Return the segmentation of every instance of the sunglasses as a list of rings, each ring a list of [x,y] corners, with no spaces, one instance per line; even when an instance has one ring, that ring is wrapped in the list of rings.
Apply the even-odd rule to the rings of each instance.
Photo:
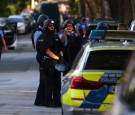
[[[47,27],[55,27],[53,26],[55,25],[51,24]]]

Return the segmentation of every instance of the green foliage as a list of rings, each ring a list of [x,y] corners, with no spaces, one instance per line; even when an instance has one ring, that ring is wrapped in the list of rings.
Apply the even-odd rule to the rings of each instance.
[[[6,17],[12,14],[20,14],[23,9],[26,8],[28,2],[26,2],[30,0],[25,0],[25,3],[24,0],[0,0],[0,6],[1,4],[0,11],[0,16],[5,17]]]
[[[79,9],[79,1],[81,0],[70,0],[69,3],[70,11],[71,15],[79,14],[80,13],[78,9]]]

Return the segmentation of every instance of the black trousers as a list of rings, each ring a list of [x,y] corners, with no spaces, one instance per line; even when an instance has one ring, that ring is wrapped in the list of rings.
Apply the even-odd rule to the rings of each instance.
[[[44,100],[45,94],[45,80],[43,78],[44,74],[43,73],[44,69],[40,64],[39,66],[39,74],[40,72],[39,85],[37,91],[36,98],[34,104],[34,105],[38,105],[43,106],[45,105],[45,100],[44,102],[45,98]]]
[[[53,103],[60,104],[61,102],[60,96],[61,84],[60,72],[57,72],[54,67],[53,65],[49,67],[47,67],[49,66],[45,67],[42,65],[40,65],[40,79],[38,88],[36,97],[35,102],[34,104],[37,105],[42,106],[46,106],[50,104],[51,103]]]

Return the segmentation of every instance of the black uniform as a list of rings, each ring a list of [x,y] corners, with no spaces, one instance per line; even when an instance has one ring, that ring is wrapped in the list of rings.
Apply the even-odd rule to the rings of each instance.
[[[59,63],[58,62],[58,61],[53,59],[47,55],[45,53],[46,50],[49,49],[56,55],[58,56],[60,55],[59,52],[62,51],[63,47],[63,46],[58,36],[54,34],[51,34],[46,32],[46,33],[41,35],[37,42],[37,60],[41,66],[42,67],[43,67],[42,73],[43,73],[41,77],[41,81],[39,87],[39,96],[41,93],[40,100],[40,104],[46,106],[52,106],[52,103],[55,103],[56,106],[60,106],[61,104],[60,96],[61,84],[60,72],[58,72],[55,68],[55,64]]]
[[[73,28],[72,32],[68,32],[66,35],[65,44],[64,42],[65,46],[64,51],[64,57],[66,63],[67,61],[68,66],[69,66],[67,71],[63,72],[66,73],[69,69],[70,71],[70,67],[71,68],[75,58],[76,58],[76,57],[78,53],[81,48],[82,44],[82,38],[75,32],[75,28],[74,24],[72,20],[69,19],[67,20],[63,23],[63,29],[64,31],[65,27],[66,29],[68,24],[72,24]]]
[[[65,62],[66,60],[69,65],[69,67],[71,67],[78,53],[81,48],[82,38],[81,40],[80,36],[73,32],[71,35],[71,33],[67,34],[66,38],[67,36],[67,42],[68,42],[66,46],[65,47],[64,54],[65,60]]]
[[[44,85],[43,86],[44,82],[44,79],[42,82],[43,75],[44,77],[43,73],[43,69],[42,65],[39,64],[39,70],[40,76],[39,85],[37,93],[36,99],[34,103],[34,105],[42,106],[45,104],[43,103],[44,97],[44,87],[43,89]],[[43,26],[45,21],[46,20],[50,18],[46,15],[42,14],[40,15],[39,16],[37,20],[38,28],[34,30],[33,31],[32,36],[31,36],[33,48],[35,49],[35,47],[34,43],[36,40],[34,40],[34,36],[37,37],[38,37],[37,40],[39,38],[40,34],[42,35],[44,32]],[[40,32],[37,34],[35,34],[36,31]]]

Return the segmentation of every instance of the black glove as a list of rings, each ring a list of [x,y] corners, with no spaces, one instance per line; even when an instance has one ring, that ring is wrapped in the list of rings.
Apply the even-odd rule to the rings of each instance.
[[[59,63],[63,63],[64,61],[64,56],[60,56],[59,61]]]

